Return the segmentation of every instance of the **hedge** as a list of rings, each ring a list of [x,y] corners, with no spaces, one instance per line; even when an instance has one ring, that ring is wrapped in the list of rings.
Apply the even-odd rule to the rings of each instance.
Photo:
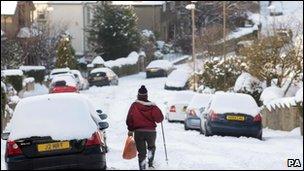
[[[44,80],[45,74],[45,70],[27,70],[29,71],[24,71],[24,75],[27,77],[32,77],[36,80],[34,81],[42,84]]]
[[[117,74],[117,76],[121,77],[122,76],[130,75],[135,74],[139,72],[138,64],[136,63],[137,64],[129,65],[131,64],[120,66],[122,67],[117,67],[117,66],[110,68],[114,71],[113,72]]]
[[[5,91],[1,85],[1,115],[4,116],[5,108],[5,106],[7,102],[6,94]]]
[[[13,87],[17,92],[21,91],[23,87],[22,84],[23,80],[23,76],[15,75],[11,76],[6,76],[5,78],[5,82],[11,84]]]

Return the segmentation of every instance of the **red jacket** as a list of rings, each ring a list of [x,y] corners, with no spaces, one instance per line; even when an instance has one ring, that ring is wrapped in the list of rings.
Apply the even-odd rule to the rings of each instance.
[[[145,102],[137,100],[137,101],[132,104],[129,110],[126,122],[129,131],[133,131],[138,129],[155,130],[156,127],[156,123],[158,123],[162,122],[164,118],[162,113],[160,109],[154,104],[150,102]]]

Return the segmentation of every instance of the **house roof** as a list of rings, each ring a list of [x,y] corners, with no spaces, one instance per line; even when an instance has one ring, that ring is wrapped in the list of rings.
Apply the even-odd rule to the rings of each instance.
[[[15,13],[15,12],[17,5],[17,1],[1,1],[1,15],[14,15]]]
[[[112,1],[112,4],[115,5],[141,5],[145,6],[154,5],[161,5],[165,4],[166,1]]]

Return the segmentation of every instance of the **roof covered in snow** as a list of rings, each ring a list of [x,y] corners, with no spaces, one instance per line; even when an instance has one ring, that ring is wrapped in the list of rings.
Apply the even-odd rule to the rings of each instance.
[[[7,70],[1,70],[1,76],[12,76],[17,75],[22,76],[23,75],[23,71],[19,69],[9,69]]]
[[[14,15],[15,13],[15,12],[17,5],[17,1],[1,1],[1,15]]]
[[[196,93],[192,91],[186,90],[184,91],[177,91],[173,93],[169,98],[168,96],[168,105],[181,104],[189,104],[191,100]]]
[[[162,5],[166,3],[166,1],[112,1],[112,4],[115,5]]]
[[[19,69],[23,71],[38,70],[43,70],[47,69],[43,66],[20,66]]]
[[[76,87],[77,85],[77,83],[75,79],[72,74],[61,74],[59,75],[55,75],[52,80],[51,83],[52,84],[53,84],[59,81],[65,81],[67,86],[72,86]]]
[[[155,60],[151,62],[146,68],[147,69],[156,68],[160,68],[166,70],[170,70],[173,66],[173,64],[167,60]]]
[[[212,94],[198,94],[198,93],[194,95],[189,104],[187,110],[196,109],[198,109],[202,107],[207,107],[207,106],[209,103],[212,97]]]
[[[86,100],[80,94],[74,93],[59,93],[57,94],[52,94],[30,97],[22,99],[17,105],[11,121],[11,130],[9,140],[13,140],[35,136],[51,136],[55,140],[62,140],[81,139],[88,138],[97,130],[97,126],[94,122],[92,118],[90,113],[92,110],[88,105]],[[28,120],[25,123],[24,120]]]
[[[220,114],[231,113],[236,113],[245,114],[253,116],[255,116],[258,114],[260,110],[252,96],[248,95],[249,94],[233,93],[226,93],[218,92],[213,96],[210,108],[210,110],[212,110],[216,113]]]
[[[71,70],[68,68],[56,68],[52,70],[50,74],[51,75],[58,73],[64,72],[68,72]]]

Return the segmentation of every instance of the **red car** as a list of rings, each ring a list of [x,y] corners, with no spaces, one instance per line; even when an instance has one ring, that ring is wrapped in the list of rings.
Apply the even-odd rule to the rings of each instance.
[[[78,89],[77,83],[75,79],[69,75],[59,75],[55,77],[52,80],[51,84],[50,93],[58,93],[75,92],[79,93],[79,87]]]

